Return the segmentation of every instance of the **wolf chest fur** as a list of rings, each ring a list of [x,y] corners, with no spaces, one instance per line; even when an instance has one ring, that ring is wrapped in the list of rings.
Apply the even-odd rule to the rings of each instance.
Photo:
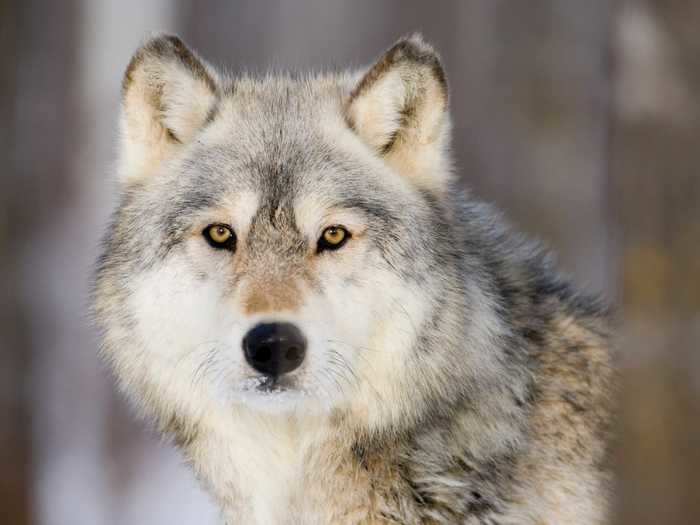
[[[122,90],[119,204],[105,238],[95,282],[95,313],[103,334],[103,352],[121,388],[139,411],[173,441],[219,504],[226,523],[269,524],[403,523],[408,524],[605,524],[611,489],[607,463],[612,389],[607,313],[602,303],[576,290],[554,267],[544,250],[511,230],[496,212],[461,189],[453,173],[449,151],[450,127],[446,78],[437,53],[417,35],[401,40],[370,67],[357,73],[224,77],[173,36],[157,36],[138,49],[125,73]]]

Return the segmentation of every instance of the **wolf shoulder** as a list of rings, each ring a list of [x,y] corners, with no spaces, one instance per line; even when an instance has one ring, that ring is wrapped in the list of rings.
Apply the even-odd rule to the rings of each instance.
[[[613,431],[615,370],[613,364],[608,315],[604,310],[588,311],[556,297],[553,301],[558,306],[547,320],[542,342],[534,356],[535,390],[533,394],[534,401],[529,423],[530,449],[520,467],[520,475],[532,500],[556,523],[608,523],[613,490],[611,452],[614,441]]]
[[[464,222],[471,231],[467,236],[467,249],[477,253],[499,305],[497,314],[513,335],[508,352],[510,360],[527,369],[529,377],[529,393],[522,403],[527,415],[525,452],[517,462],[516,473],[519,497],[528,502],[522,507],[524,523],[530,518],[545,519],[545,523],[606,523],[609,515],[609,503],[612,497],[611,450],[614,444],[614,414],[616,410],[616,367],[614,329],[617,323],[615,309],[606,298],[582,291],[568,276],[561,273],[555,260],[542,245],[516,233],[489,206],[477,203],[464,207]],[[475,247],[470,249],[470,234]]]

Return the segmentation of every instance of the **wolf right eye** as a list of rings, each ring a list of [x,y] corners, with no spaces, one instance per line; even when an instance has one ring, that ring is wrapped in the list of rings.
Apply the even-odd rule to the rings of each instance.
[[[323,232],[317,246],[317,253],[320,253],[324,251],[331,251],[336,250],[343,246],[350,237],[350,233],[343,227],[334,225],[326,228]]]
[[[236,236],[230,226],[222,224],[213,224],[206,227],[202,232],[204,237],[211,246],[217,249],[225,249],[231,251],[235,251],[236,241]]]

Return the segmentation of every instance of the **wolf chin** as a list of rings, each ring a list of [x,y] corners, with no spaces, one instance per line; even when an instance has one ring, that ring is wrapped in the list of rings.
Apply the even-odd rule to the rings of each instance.
[[[259,524],[423,523],[444,524],[605,524],[610,496],[608,449],[613,378],[606,306],[574,289],[537,245],[514,233],[494,211],[462,190],[452,171],[447,82],[438,54],[417,35],[402,39],[369,68],[355,73],[224,77],[174,37],[161,34],[147,42],[133,55],[122,84],[119,204],[105,238],[95,280],[94,311],[103,335],[103,352],[121,388],[141,414],[173,440],[221,507],[226,523]]]

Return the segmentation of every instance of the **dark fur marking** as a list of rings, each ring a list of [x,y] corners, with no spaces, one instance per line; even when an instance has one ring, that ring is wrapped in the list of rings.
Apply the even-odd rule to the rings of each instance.
[[[544,334],[541,328],[531,326],[527,326],[522,328],[520,332],[523,338],[528,342],[536,346],[542,345],[544,341]]]
[[[351,447],[351,451],[356,460],[360,464],[363,469],[368,470],[367,455],[367,451],[365,447],[361,444],[359,442],[355,442]]]
[[[220,104],[218,98],[208,112],[205,118],[204,125],[207,126],[211,124],[216,118],[219,112]]]
[[[579,400],[577,395],[573,392],[565,392],[561,395],[561,399],[571,406],[575,412],[580,413],[586,411],[585,407]]]
[[[400,110],[400,115],[401,115],[397,129],[392,132],[386,144],[381,147],[380,152],[381,155],[385,155],[392,150],[402,135],[402,131],[408,126],[412,116],[415,112],[415,106],[405,107]]]
[[[411,474],[409,465],[405,461],[400,461],[397,466],[398,474],[410,489],[410,493],[413,500],[418,507],[431,506],[435,506],[436,504],[435,499],[427,492],[421,489],[420,485],[414,482]]]
[[[350,210],[355,209],[372,219],[381,221],[381,226],[386,227],[398,223],[399,219],[389,210],[383,205],[379,199],[372,199],[371,197],[349,196],[341,200],[336,204],[340,207]]]
[[[396,142],[400,134],[400,127],[392,132],[386,144],[381,147],[380,152],[381,155],[386,155],[392,149]]]
[[[168,139],[172,142],[179,144],[183,143],[182,142],[172,129],[168,128],[166,128],[166,134]]]
[[[482,496],[482,494],[476,491],[472,491],[470,495],[471,495],[471,499],[467,505],[467,509],[470,515],[477,517],[487,513],[493,512],[495,509],[494,505],[487,499]]]

